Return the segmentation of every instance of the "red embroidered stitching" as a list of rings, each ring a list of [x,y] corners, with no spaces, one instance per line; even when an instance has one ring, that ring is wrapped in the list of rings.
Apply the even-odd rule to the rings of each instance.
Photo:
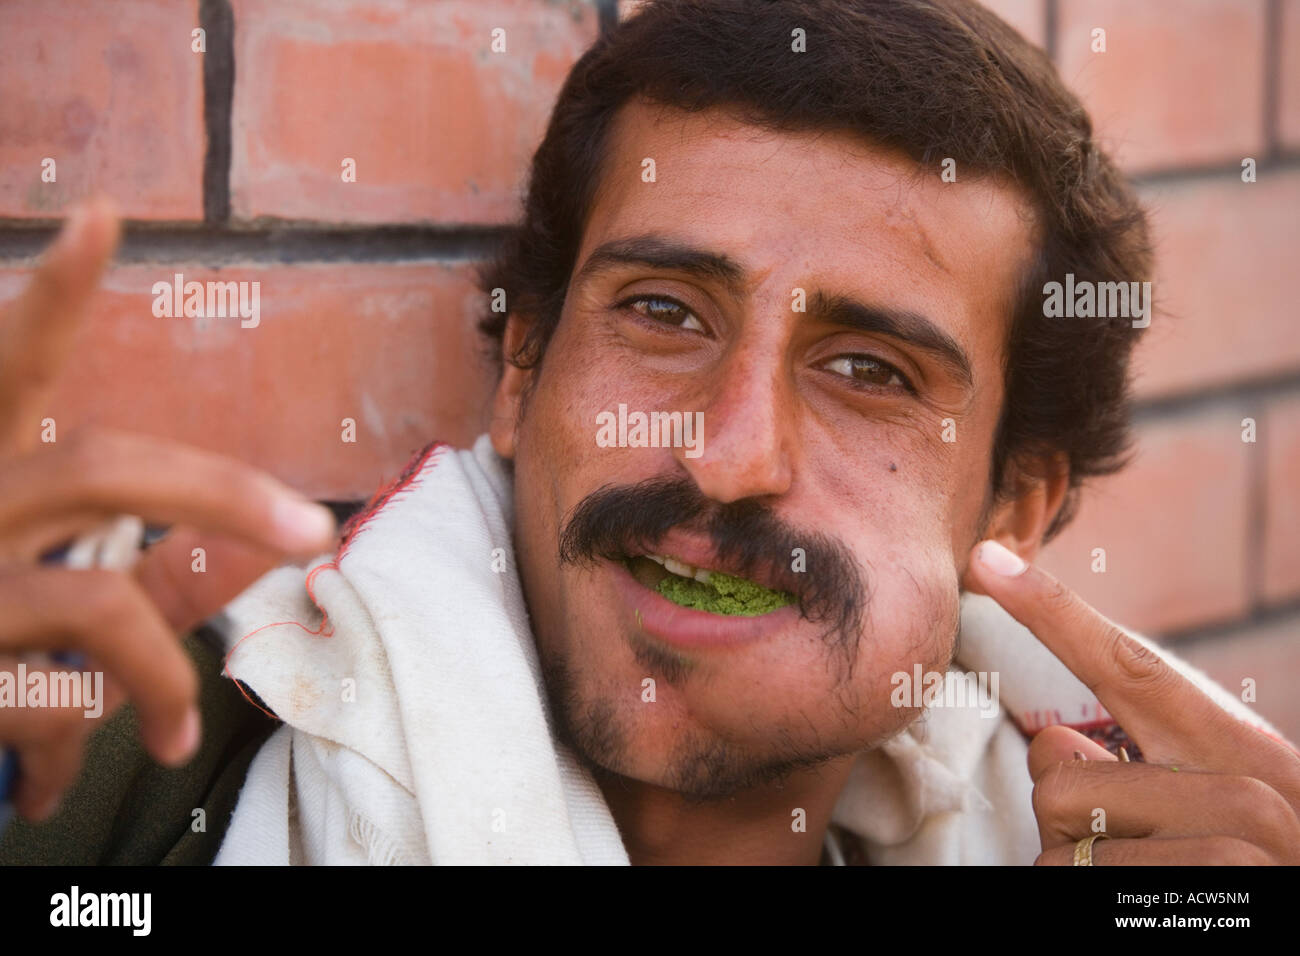
[[[242,682],[234,678],[229,667],[229,661],[242,642],[266,628],[289,624],[299,627],[311,636],[331,637],[333,633],[328,617],[314,597],[313,578],[321,571],[328,568],[336,569],[356,536],[367,527],[372,519],[400,493],[416,486],[419,482],[418,476],[435,451],[451,445],[443,441],[435,440],[425,446],[411,458],[397,477],[374,493],[362,509],[350,517],[341,530],[339,546],[333,559],[312,569],[306,577],[305,586],[312,604],[323,614],[320,628],[314,631],[297,621],[285,621],[268,623],[243,636],[233,645],[223,661],[223,670],[250,704],[277,722],[280,718],[252,699]]]

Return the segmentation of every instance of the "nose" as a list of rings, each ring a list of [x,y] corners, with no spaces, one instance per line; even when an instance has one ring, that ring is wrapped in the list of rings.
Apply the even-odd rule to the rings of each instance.
[[[726,358],[703,392],[702,438],[697,457],[687,457],[680,448],[675,455],[705,495],[724,504],[745,498],[778,495],[788,492],[792,481],[791,446],[795,413],[792,390],[783,364],[778,358],[759,354],[757,345],[736,350]]]

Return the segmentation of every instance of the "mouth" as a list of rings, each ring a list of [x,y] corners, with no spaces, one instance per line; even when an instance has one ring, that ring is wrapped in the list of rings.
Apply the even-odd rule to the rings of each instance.
[[[722,649],[775,638],[797,627],[802,617],[797,596],[779,588],[780,568],[743,569],[737,566],[718,568],[725,563],[699,539],[673,534],[638,553],[606,558],[606,567],[612,571],[612,581],[626,609],[626,624],[632,632],[684,650]]]
[[[624,564],[637,581],[678,606],[718,615],[750,617],[769,613],[796,602],[796,598],[788,592],[770,588],[756,581],[720,571],[697,567],[672,556],[655,554],[626,557]]]

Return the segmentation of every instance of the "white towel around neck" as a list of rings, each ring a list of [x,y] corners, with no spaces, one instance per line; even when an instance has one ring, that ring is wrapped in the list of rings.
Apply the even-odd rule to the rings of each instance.
[[[227,606],[229,667],[284,723],[263,746],[251,765],[216,864],[628,864],[628,857],[608,807],[591,776],[550,733],[541,675],[511,546],[512,493],[509,473],[484,434],[469,451],[436,445],[417,456],[394,489],[377,499],[338,554],[271,571]],[[1034,637],[987,597],[964,596],[958,670],[999,672],[1001,702],[991,719],[970,708],[933,708],[898,737],[859,757],[832,820],[862,840],[869,862],[883,864],[1029,864],[1039,852],[1026,761],[1027,742],[1011,715],[1032,723],[1046,713],[1067,724],[1106,716],[1092,696]],[[1160,651],[1235,714],[1276,735],[1267,724],[1188,665]]]

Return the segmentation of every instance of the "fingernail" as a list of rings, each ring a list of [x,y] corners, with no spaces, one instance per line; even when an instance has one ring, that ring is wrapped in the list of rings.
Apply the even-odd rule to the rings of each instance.
[[[335,523],[333,515],[327,508],[310,502],[283,498],[276,501],[273,516],[278,536],[286,546],[294,550],[318,549],[326,546],[335,533]]]
[[[1017,555],[995,540],[989,539],[982,542],[979,546],[977,554],[979,561],[992,572],[1000,576],[1015,576],[1024,572],[1028,566],[1026,562]]]
[[[198,749],[201,735],[201,723],[198,709],[192,706],[187,711],[180,730],[172,739],[167,749],[166,759],[169,764],[180,765],[188,761]]]
[[[1119,760],[1122,762],[1131,762],[1129,755],[1125,747],[1121,746],[1119,749]]]

